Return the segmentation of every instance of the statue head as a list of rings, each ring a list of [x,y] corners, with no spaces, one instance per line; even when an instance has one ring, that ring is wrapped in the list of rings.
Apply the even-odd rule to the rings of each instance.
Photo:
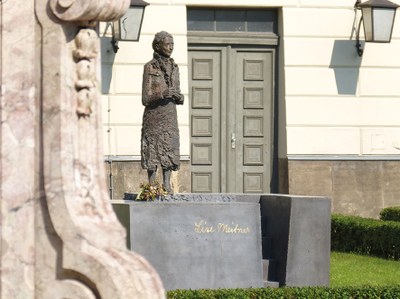
[[[161,31],[161,32],[156,33],[152,44],[153,50],[162,56],[166,57],[170,57],[172,53],[174,44],[173,40],[173,36],[169,33],[165,31]]]

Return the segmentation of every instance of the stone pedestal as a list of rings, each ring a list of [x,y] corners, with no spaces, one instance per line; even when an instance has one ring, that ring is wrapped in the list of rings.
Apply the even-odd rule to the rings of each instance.
[[[145,202],[138,202],[130,200],[113,200],[113,207],[118,217],[129,233],[128,247],[146,257],[154,266],[162,278],[166,289],[232,288],[270,286],[329,286],[330,260],[330,199],[323,197],[315,197],[267,194],[262,195],[238,194],[180,194],[169,197],[167,201]],[[134,194],[126,194],[126,198],[134,198]]]
[[[161,202],[141,202],[117,200],[113,200],[113,207],[121,221],[128,230],[130,248],[146,257],[159,273],[167,290],[178,289],[202,289],[263,287],[261,240],[260,205],[256,202],[246,202],[228,201],[235,196],[214,195],[214,201],[209,200],[203,195],[197,195],[202,200],[194,201],[184,201],[192,195],[181,195],[179,201]],[[223,197],[225,201],[217,201]]]

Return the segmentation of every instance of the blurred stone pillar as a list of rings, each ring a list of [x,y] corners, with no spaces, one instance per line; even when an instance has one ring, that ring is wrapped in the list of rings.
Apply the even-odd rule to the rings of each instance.
[[[113,212],[105,184],[102,148],[102,127],[99,88],[100,56],[97,22],[118,19],[128,8],[130,0],[0,0],[0,59],[1,115],[0,146],[1,162],[0,166],[1,218],[0,266],[1,272],[0,299],[48,299],[67,298],[88,299],[165,298],[164,291],[158,275],[144,258],[126,249],[125,232]]]

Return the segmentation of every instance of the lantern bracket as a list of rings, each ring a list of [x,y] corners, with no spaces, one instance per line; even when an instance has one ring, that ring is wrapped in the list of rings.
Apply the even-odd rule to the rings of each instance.
[[[360,42],[359,36],[362,20],[363,22],[363,17],[361,17],[359,22],[356,34],[356,43],[355,48],[356,46],[358,56],[362,57],[361,56],[363,55],[364,49],[362,49],[362,46]]]

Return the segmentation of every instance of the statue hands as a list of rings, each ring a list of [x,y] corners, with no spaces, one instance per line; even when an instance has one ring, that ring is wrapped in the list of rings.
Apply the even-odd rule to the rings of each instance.
[[[181,94],[179,94],[179,97],[175,98],[174,99],[175,104],[182,105],[183,105],[184,101],[184,96]]]
[[[173,99],[177,97],[178,95],[179,97],[179,94],[174,87],[169,87],[169,88],[165,90],[162,94],[162,95],[164,99],[167,98],[173,98]]]
[[[165,98],[169,98],[173,99],[174,103],[177,104],[183,104],[183,95],[178,92],[175,88],[171,87],[167,89],[162,93],[164,100]]]

